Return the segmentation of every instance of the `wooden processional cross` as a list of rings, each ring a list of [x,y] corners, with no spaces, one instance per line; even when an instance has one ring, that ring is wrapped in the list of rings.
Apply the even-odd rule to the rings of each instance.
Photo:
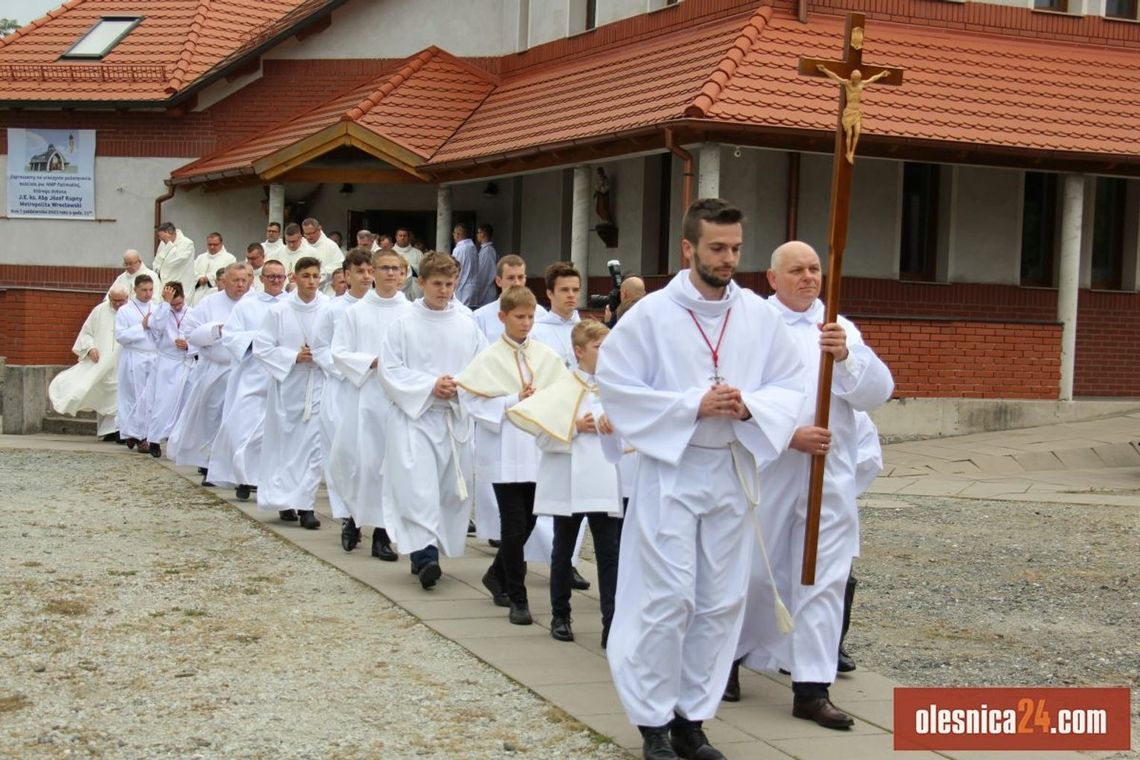
[[[801,58],[799,64],[799,75],[831,78],[840,85],[839,118],[835,143],[831,189],[829,245],[825,324],[837,321],[839,308],[842,261],[847,235],[850,207],[852,173],[855,153],[861,130],[863,88],[873,83],[902,85],[903,69],[863,65],[864,14],[848,13],[847,18],[843,61]],[[826,454],[812,456],[801,582],[806,585],[814,585]],[[834,356],[824,351],[821,355],[815,423],[818,427],[828,428]]]

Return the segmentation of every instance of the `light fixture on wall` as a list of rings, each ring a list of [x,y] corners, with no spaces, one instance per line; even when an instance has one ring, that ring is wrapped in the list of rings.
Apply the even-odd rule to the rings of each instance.
[[[354,190],[354,186],[350,183],[343,183],[338,191],[340,195],[345,196],[352,194]]]
[[[496,196],[498,192],[498,187],[496,183],[492,181],[488,181],[482,191],[483,195],[491,197]]]
[[[740,146],[736,146],[733,152],[733,156],[738,159],[742,157],[742,150]]]

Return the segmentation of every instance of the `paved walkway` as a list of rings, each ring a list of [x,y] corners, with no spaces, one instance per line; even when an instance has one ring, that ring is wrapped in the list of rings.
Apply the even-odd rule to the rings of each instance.
[[[621,710],[600,645],[600,617],[593,564],[582,562],[581,572],[594,583],[591,591],[574,593],[575,643],[558,643],[549,638],[548,568],[532,564],[528,585],[537,625],[521,627],[508,624],[505,609],[493,606],[479,581],[493,555],[486,543],[469,539],[467,556],[443,561],[445,576],[433,591],[423,592],[404,559],[395,563],[382,563],[367,555],[368,540],[350,555],[339,547],[339,530],[322,495],[317,511],[325,525],[317,532],[278,522],[275,514],[259,513],[253,504],[234,501],[230,490],[216,489],[216,493],[274,532],[379,591],[429,626],[558,706],[595,731],[636,753],[641,739]],[[1044,428],[895,444],[885,447],[886,469],[868,495],[893,493],[1140,506],[1140,450],[1131,442],[1140,439],[1140,414],[1098,421],[1064,424]],[[773,760],[784,758],[870,760],[892,756],[892,695],[896,682],[862,668],[850,677],[841,677],[832,690],[834,701],[857,718],[854,730],[840,734],[791,717],[788,678],[742,671],[742,702],[723,706],[717,719],[705,724],[711,740],[733,760]],[[0,436],[0,448],[64,449],[128,455],[126,449],[75,437],[47,436]],[[1000,758],[1009,754],[969,752],[943,753],[911,752],[906,757]],[[1087,755],[1051,751],[1049,760],[1074,760]],[[163,463],[191,480],[199,479],[191,468],[176,468],[164,459]]]

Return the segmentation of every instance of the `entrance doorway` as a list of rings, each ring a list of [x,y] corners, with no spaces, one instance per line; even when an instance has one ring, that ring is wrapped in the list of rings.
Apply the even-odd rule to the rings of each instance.
[[[349,240],[355,240],[356,233],[362,229],[367,229],[374,233],[394,236],[397,229],[406,228],[412,232],[414,239],[424,241],[429,251],[435,246],[436,226],[436,212],[432,210],[395,210],[374,209],[363,211],[348,211]],[[453,211],[452,224],[463,222],[468,224],[474,238],[476,215],[474,211],[461,211]]]

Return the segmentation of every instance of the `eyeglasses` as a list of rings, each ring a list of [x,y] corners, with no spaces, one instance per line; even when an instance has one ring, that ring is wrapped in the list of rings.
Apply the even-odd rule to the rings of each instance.
[[[377,268],[380,272],[391,273],[400,272],[403,268],[399,266],[393,265],[382,265]]]
[[[270,281],[283,281],[287,279],[287,275],[279,275],[265,274],[267,275],[262,275],[263,279]]]

